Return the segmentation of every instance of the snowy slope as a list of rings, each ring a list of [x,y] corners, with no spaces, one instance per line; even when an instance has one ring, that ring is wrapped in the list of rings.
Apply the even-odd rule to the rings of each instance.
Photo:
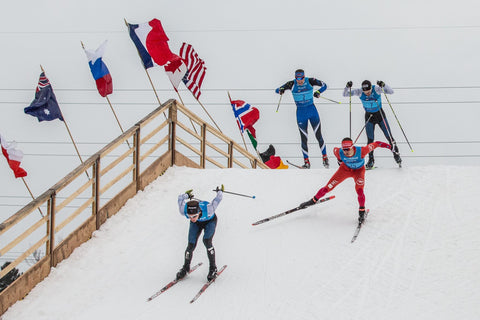
[[[477,231],[480,219],[472,200],[480,194],[480,168],[445,166],[413,167],[401,169],[386,167],[367,172],[366,197],[371,213],[357,241],[351,245],[350,240],[356,226],[357,204],[352,180],[347,180],[333,191],[335,199],[262,225],[252,227],[252,222],[288,209],[311,197],[328,179],[337,167],[331,169],[299,170],[199,170],[175,166],[128,202],[123,209],[96,232],[92,240],[78,248],[68,260],[63,262],[22,301],[18,302],[5,313],[2,320],[136,319],[321,319],[478,319],[480,315],[479,300],[480,276],[478,272],[480,237]],[[226,271],[193,305],[188,303],[206,279],[207,267],[203,266],[187,279],[151,302],[146,302],[146,298],[172,279],[182,264],[189,222],[178,214],[176,200],[178,194],[192,187],[197,198],[211,200],[215,194],[211,190],[222,183],[230,191],[256,195],[256,200],[226,194],[217,211],[219,222],[214,240],[218,265],[228,264]],[[193,261],[208,262],[203,244],[199,242]]]
[[[238,142],[242,142],[229,105],[227,91],[236,99],[242,99],[260,109],[261,117],[255,126],[262,152],[272,143],[284,160],[301,161],[300,141],[291,93],[284,95],[279,112],[275,112],[279,98],[274,89],[292,78],[295,68],[304,68],[307,74],[325,81],[329,88],[323,96],[342,102],[340,106],[323,99],[314,99],[322,120],[322,131],[330,155],[333,145],[349,134],[349,110],[352,112],[352,136],[356,137],[364,125],[364,113],[357,97],[352,100],[352,108],[341,94],[346,82],[352,80],[357,87],[365,79],[386,81],[396,92],[389,98],[415,152],[411,152],[389,106],[385,103],[385,110],[406,165],[454,164],[473,165],[480,163],[480,133],[478,129],[480,88],[478,78],[480,67],[477,54],[480,44],[477,0],[441,1],[414,1],[356,0],[332,1],[305,0],[300,4],[285,0],[256,1],[182,0],[175,1],[159,0],[88,0],[76,1],[54,0],[8,1],[2,11],[0,40],[6,49],[0,53],[0,64],[4,76],[0,78],[0,131],[6,139],[19,141],[18,148],[26,154],[22,163],[29,175],[26,179],[34,195],[38,196],[80,164],[64,125],[59,121],[39,123],[35,118],[24,114],[23,109],[31,103],[42,64],[53,86],[63,114],[84,161],[121,133],[106,101],[97,93],[81,43],[92,50],[108,39],[104,60],[113,77],[114,93],[109,97],[124,129],[129,128],[159,105],[124,24],[124,19],[132,23],[142,23],[154,18],[160,19],[170,40],[170,48],[177,53],[183,41],[192,44],[208,68],[200,100],[224,133]],[[31,200],[23,183],[14,180],[9,167],[0,163],[0,176],[5,178],[0,187],[0,214],[3,222]],[[172,98],[178,99],[162,68],[150,68],[149,72],[162,102]],[[180,94],[188,108],[207,121],[206,113],[182,84]],[[321,152],[311,135],[310,155],[313,167],[321,166]],[[367,142],[363,134],[358,141]],[[379,131],[376,137],[385,139]]]

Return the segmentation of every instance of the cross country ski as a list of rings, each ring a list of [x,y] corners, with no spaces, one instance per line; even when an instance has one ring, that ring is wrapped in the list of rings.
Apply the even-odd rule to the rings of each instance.
[[[148,298],[147,301],[150,301],[157,297],[164,292],[169,289],[177,283],[183,279],[176,280],[178,279],[174,279],[166,285],[161,289]],[[196,269],[204,263],[200,262],[191,268],[189,272],[188,272],[189,274],[196,270]]]
[[[256,222],[252,223],[253,226],[261,224],[278,218],[289,214],[296,211],[307,208],[309,206],[303,206],[305,207],[299,206],[298,206],[294,208],[278,214],[270,217],[265,218]],[[325,198],[320,199],[315,203],[319,203],[324,202],[328,200],[334,199],[336,197],[333,195]]]
[[[365,216],[363,221],[359,221],[357,227],[353,236],[351,242],[352,243],[356,240],[362,227],[366,220],[369,212],[369,209],[367,209],[365,213]]]
[[[227,266],[228,265],[224,265],[224,266],[219,269],[221,270],[218,270],[214,278],[203,285],[202,287],[196,295],[190,302],[191,303],[195,302],[218,277],[225,269]]]

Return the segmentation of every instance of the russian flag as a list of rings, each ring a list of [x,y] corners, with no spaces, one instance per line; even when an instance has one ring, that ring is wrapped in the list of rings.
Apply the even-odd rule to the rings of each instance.
[[[159,19],[154,19],[148,22],[140,24],[127,24],[129,28],[129,34],[136,47],[146,70],[157,65],[164,66],[168,61],[175,60],[175,56],[170,50],[167,41],[169,40],[165,33],[161,23]]]
[[[16,178],[24,177],[27,176],[27,172],[20,167],[21,161],[23,158],[23,152],[19,150],[15,149],[16,144],[15,142],[9,143],[5,140],[0,133],[0,141],[2,152],[6,159]]]
[[[107,41],[105,41],[98,49],[94,51],[85,49],[85,51],[88,61],[91,72],[96,82],[96,84],[99,94],[103,97],[105,97],[113,92],[113,87],[112,78],[108,69],[102,59],[104,54]]]

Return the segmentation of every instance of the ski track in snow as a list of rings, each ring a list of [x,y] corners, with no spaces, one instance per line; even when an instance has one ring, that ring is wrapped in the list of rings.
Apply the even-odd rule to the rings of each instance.
[[[91,319],[103,314],[104,318],[153,320],[162,315],[183,318],[196,317],[200,319],[315,319],[403,319],[408,318],[435,319],[444,318],[467,319],[478,318],[479,281],[478,270],[480,241],[476,229],[479,219],[471,200],[480,193],[477,181],[480,176],[479,168],[440,167],[379,168],[367,173],[366,194],[370,214],[356,242],[350,243],[357,221],[357,203],[352,181],[347,180],[333,191],[335,199],[288,215],[259,226],[251,226],[252,222],[296,206],[315,193],[332,174],[333,170],[298,170],[268,171],[232,169],[226,170],[198,170],[180,167],[172,168],[129,202],[67,260],[54,269],[51,275],[3,316],[3,320],[49,319]],[[211,201],[214,186],[222,183],[231,191],[249,191],[257,196],[254,201],[226,194],[217,211],[219,220],[214,242],[217,254],[217,265],[229,264],[228,268],[194,304],[188,303],[205,281],[208,265],[204,245],[199,241],[193,259],[194,264],[202,260],[205,264],[181,282],[149,303],[146,299],[172,279],[182,264],[189,222],[178,214],[176,200],[177,194],[193,187],[195,196]],[[61,307],[74,301],[66,311]]]

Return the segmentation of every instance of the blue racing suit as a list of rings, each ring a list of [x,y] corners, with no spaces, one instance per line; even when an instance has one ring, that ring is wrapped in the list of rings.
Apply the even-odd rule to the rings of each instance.
[[[211,203],[204,201],[199,201],[199,206],[201,211],[201,215],[196,222],[190,222],[188,237],[188,244],[185,253],[185,263],[189,266],[199,237],[202,230],[204,231],[203,241],[206,248],[211,268],[215,266],[215,252],[212,241],[216,228],[217,222],[217,218],[215,211],[223,197],[223,192],[218,190],[216,196]],[[188,219],[189,219],[186,209],[187,207],[186,203],[190,200],[188,194],[184,193],[178,196],[178,205],[180,214]]]
[[[301,140],[301,146],[304,159],[308,159],[308,122],[309,120],[321,149],[322,155],[326,156],[326,148],[324,140],[321,133],[321,126],[319,114],[313,102],[314,86],[320,86],[319,92],[322,93],[327,89],[327,84],[314,78],[305,78],[305,82],[301,85],[298,84],[297,80],[291,80],[275,90],[276,93],[280,93],[280,88],[287,90],[291,90],[297,108],[296,112],[297,124],[299,129]]]

